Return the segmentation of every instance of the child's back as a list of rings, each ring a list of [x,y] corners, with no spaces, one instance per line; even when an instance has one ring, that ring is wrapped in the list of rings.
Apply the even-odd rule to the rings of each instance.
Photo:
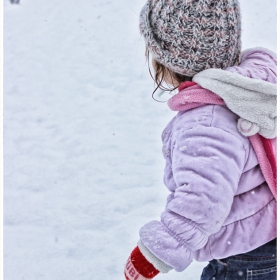
[[[127,279],[151,279],[160,272],[165,273],[172,269],[179,271],[185,270],[193,258],[199,261],[211,261],[203,273],[201,279],[265,279],[276,279],[276,199],[276,158],[271,139],[276,138],[276,57],[269,51],[262,49],[249,50],[240,55],[240,15],[237,1],[165,1],[148,1],[141,13],[140,28],[145,38],[148,50],[153,56],[157,80],[165,80],[174,85],[180,84],[179,93],[170,99],[168,104],[171,109],[179,112],[175,118],[168,124],[162,135],[164,156],[166,161],[164,176],[165,185],[171,192],[167,200],[167,205],[159,221],[152,221],[141,228],[139,245],[131,254],[125,272]]]

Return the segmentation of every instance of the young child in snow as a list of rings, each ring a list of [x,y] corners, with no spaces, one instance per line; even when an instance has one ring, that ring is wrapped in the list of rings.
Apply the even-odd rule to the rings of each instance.
[[[194,259],[198,261],[210,261],[201,274],[201,280],[216,279],[276,279],[276,153],[275,149],[276,125],[276,56],[268,50],[257,48],[241,52],[240,31],[240,10],[237,0],[148,0],[140,14],[140,30],[145,39],[148,55],[152,56],[156,82],[158,86],[164,81],[180,91],[168,101],[170,109],[179,112],[166,127],[162,134],[163,152],[166,163],[164,174],[164,182],[170,193],[167,199],[167,205],[159,221],[152,221],[141,228],[139,244],[132,252],[125,267],[125,279],[138,280],[152,279],[159,273],[166,273],[172,269],[179,272],[185,270]]]

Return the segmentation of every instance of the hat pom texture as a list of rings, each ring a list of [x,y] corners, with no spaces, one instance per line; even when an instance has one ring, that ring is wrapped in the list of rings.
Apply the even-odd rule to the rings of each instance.
[[[240,12],[239,4],[237,0],[148,0],[140,14],[140,32],[144,36],[146,44],[154,59],[173,71],[177,73],[192,77],[196,74],[208,68],[217,68],[224,69],[238,64],[241,50],[241,35]]]

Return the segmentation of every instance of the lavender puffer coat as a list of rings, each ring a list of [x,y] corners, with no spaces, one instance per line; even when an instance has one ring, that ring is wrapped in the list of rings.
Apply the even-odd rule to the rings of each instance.
[[[165,211],[161,214],[161,221],[152,221],[140,229],[141,244],[144,244],[145,248],[165,264],[178,271],[182,271],[190,264],[192,260],[205,261],[224,258],[232,255],[244,253],[254,249],[262,245],[276,237],[276,202],[266,183],[259,166],[256,155],[247,137],[241,135],[237,128],[238,116],[226,107],[218,105],[208,105],[181,112],[167,125],[162,135],[163,147],[163,152],[166,162],[164,177],[164,183],[170,192]]]

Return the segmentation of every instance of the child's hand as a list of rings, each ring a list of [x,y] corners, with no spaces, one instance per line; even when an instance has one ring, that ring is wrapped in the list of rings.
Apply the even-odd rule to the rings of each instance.
[[[137,246],[132,252],[126,264],[124,272],[126,279],[127,280],[148,280],[153,278],[160,272],[149,262],[148,262],[141,252]]]

